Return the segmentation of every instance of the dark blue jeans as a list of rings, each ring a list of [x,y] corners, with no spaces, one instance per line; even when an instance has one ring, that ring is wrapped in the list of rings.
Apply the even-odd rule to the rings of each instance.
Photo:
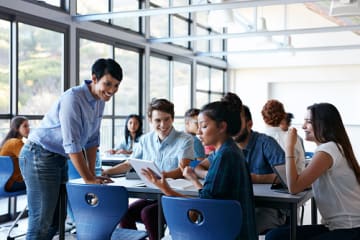
[[[337,240],[341,239],[352,240],[356,240],[360,239],[360,228],[346,229],[340,229],[331,231],[323,225],[306,225],[302,226],[298,226],[296,236],[297,240]],[[290,238],[290,226],[286,226],[282,227],[269,231],[266,235],[265,240],[285,240]]]
[[[60,185],[67,182],[67,159],[61,155],[50,152],[38,145],[33,143],[26,143],[22,148],[19,159],[20,168],[25,181],[27,190],[28,212],[29,216],[28,221],[28,229],[26,237],[27,240],[51,240],[58,230],[59,216],[59,205]]]

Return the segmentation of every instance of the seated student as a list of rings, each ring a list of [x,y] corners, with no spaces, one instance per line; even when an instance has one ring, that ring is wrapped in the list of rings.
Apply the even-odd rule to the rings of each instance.
[[[139,115],[133,114],[131,114],[126,118],[124,130],[124,134],[122,138],[121,143],[114,149],[109,150],[107,151],[111,154],[130,154],[132,153],[134,144],[138,142],[140,137],[143,133],[142,124],[142,120]]]
[[[294,117],[295,116],[291,113],[286,113],[286,115],[284,119],[280,122],[280,128],[284,131],[288,131],[289,127],[291,126],[291,122]]]
[[[147,114],[149,121],[153,127],[153,131],[142,136],[134,149],[131,157],[154,161],[161,171],[164,171],[164,176],[171,178],[182,178],[182,169],[184,169],[194,157],[194,147],[193,138],[188,134],[175,130],[173,126],[174,118],[174,104],[165,99],[153,99],[149,105]],[[128,211],[121,221],[121,227],[126,228],[136,229],[136,221],[142,221],[145,225],[150,240],[157,239],[159,235],[164,233],[158,233],[158,203],[154,200],[147,200],[141,199],[131,204]],[[123,173],[127,171],[131,168],[129,162],[125,162],[103,171],[103,174],[107,175]]]
[[[296,235],[299,240],[334,240],[342,239],[351,240],[360,239],[360,167],[354,153],[339,112],[333,104],[325,103],[320,103],[308,107],[303,128],[305,132],[305,140],[314,142],[317,146],[312,160],[305,170],[299,174],[296,170],[296,161],[295,148],[297,141],[297,132],[294,128],[289,130],[286,147],[286,171],[288,186],[291,193],[295,194],[303,190],[312,184],[313,193],[319,211],[322,217],[322,224],[318,225],[298,226]],[[266,240],[281,239],[286,239],[289,235],[290,230],[287,226],[267,232]]]
[[[186,167],[183,172],[184,176],[192,181],[195,187],[199,189],[199,197],[211,199],[227,199],[238,200],[241,204],[243,211],[243,220],[241,232],[237,239],[255,240],[257,238],[255,226],[253,191],[250,177],[243,154],[231,137],[240,131],[241,124],[240,117],[241,99],[239,103],[235,102],[220,101],[210,103],[202,107],[199,116],[199,127],[198,134],[204,145],[214,145],[216,149],[213,154],[209,156],[210,166],[209,170],[203,185],[199,181],[193,171],[190,167]],[[163,193],[169,196],[174,196],[187,197],[182,194],[170,188],[166,179],[166,174],[163,174],[161,179],[158,179],[156,175],[149,169],[143,169],[142,173],[147,177],[147,179],[159,187]]]
[[[239,133],[234,138],[234,139],[242,150],[244,154],[250,170],[252,182],[255,183],[274,183],[274,179],[276,179],[276,175],[273,171],[271,166],[285,163],[285,153],[279,144],[271,137],[265,134],[254,131],[252,129],[253,124],[250,110],[247,106],[243,105],[241,116],[242,127]],[[262,234],[268,230],[285,224],[286,218],[286,212],[280,209],[264,208],[255,208],[256,224],[258,233]]]
[[[6,184],[5,190],[11,192],[18,191],[26,189],[25,183],[22,176],[19,166],[19,162],[18,158],[22,147],[24,145],[23,138],[27,138],[29,134],[30,130],[29,122],[27,118],[22,116],[16,116],[11,120],[10,129],[3,140],[0,146],[0,156],[10,156],[12,159],[14,167],[14,170],[12,175]]]
[[[280,124],[282,120],[286,117],[286,113],[284,109],[283,104],[277,100],[273,99],[267,101],[263,108],[261,112],[262,113],[263,119],[266,125],[265,133],[270,136],[274,138],[285,151],[285,144],[286,138],[288,133],[284,131],[280,128]],[[297,172],[300,173],[305,167],[305,154],[304,149],[299,138],[294,149],[296,149],[295,154],[297,158],[296,167],[297,165]]]
[[[200,110],[195,108],[192,108],[185,112],[185,132],[190,134],[193,136],[194,142],[195,159],[198,160],[203,160],[206,156],[204,147],[199,139],[196,135],[198,130],[198,117]]]

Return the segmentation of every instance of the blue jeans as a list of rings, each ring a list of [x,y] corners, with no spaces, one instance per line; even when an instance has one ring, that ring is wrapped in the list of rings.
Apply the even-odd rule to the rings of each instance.
[[[26,184],[27,190],[28,212],[29,216],[28,221],[28,228],[26,238],[28,240],[50,240],[57,233],[59,222],[59,204],[60,186],[68,181],[67,171],[67,158],[58,154],[46,150],[34,143],[28,142],[22,148],[19,158],[19,165]]]

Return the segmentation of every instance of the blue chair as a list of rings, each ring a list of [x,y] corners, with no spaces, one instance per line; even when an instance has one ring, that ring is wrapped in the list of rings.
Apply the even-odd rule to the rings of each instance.
[[[242,209],[240,203],[234,200],[203,199],[197,198],[186,198],[162,196],[162,206],[164,214],[171,237],[174,240],[181,240],[185,239],[190,240],[212,240],[225,239],[230,240],[235,239],[240,234],[242,223]],[[190,211],[199,213],[195,221],[191,219],[189,213]]]
[[[67,185],[67,195],[72,208],[75,220],[77,239],[80,240],[107,240],[124,239],[128,240],[133,239],[145,239],[147,235],[146,231],[141,231],[129,229],[125,229],[117,227],[121,219],[128,209],[128,193],[125,187],[111,185],[89,184],[81,184],[68,182]]]
[[[17,196],[24,195],[26,194],[26,190],[24,190],[13,192],[8,192],[5,190],[5,186],[7,182],[13,173],[14,169],[13,162],[10,156],[0,156],[0,198],[7,198],[10,200],[8,201],[9,207],[9,220],[12,220],[13,218],[16,213],[16,203],[13,207],[12,202],[16,202],[16,200]],[[12,231],[14,227],[16,227],[19,220],[23,215],[26,211],[27,207],[26,206],[18,216],[17,216],[15,220],[10,227],[7,234],[7,239],[13,239],[16,237],[10,237],[11,231]],[[15,236],[18,237],[25,235],[26,234]],[[13,199],[15,201],[12,201],[12,197]]]

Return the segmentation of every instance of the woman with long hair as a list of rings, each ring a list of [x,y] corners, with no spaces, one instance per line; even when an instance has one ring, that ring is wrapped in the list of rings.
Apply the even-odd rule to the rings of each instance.
[[[5,190],[11,192],[18,191],[26,189],[26,188],[19,166],[19,156],[21,149],[24,144],[23,139],[28,137],[30,130],[29,122],[27,118],[23,116],[16,116],[11,120],[10,129],[1,143],[0,148],[0,156],[10,156],[13,162],[14,170],[11,177],[7,182],[5,186]]]
[[[360,167],[356,159],[349,139],[344,126],[339,112],[334,105],[327,103],[319,103],[308,107],[303,127],[306,140],[314,142],[317,146],[316,150],[310,163],[301,174],[297,174],[295,163],[296,159],[295,154],[295,144],[297,140],[297,132],[295,128],[290,128],[286,146],[286,170],[288,186],[291,193],[295,194],[302,191],[310,185],[312,185],[314,197],[318,208],[322,218],[322,224],[318,225],[300,226],[297,229],[297,239],[315,240],[329,240],[342,239],[351,240],[360,239]],[[269,232],[266,236],[266,240],[281,239],[287,239],[289,235],[289,227],[283,227]]]

